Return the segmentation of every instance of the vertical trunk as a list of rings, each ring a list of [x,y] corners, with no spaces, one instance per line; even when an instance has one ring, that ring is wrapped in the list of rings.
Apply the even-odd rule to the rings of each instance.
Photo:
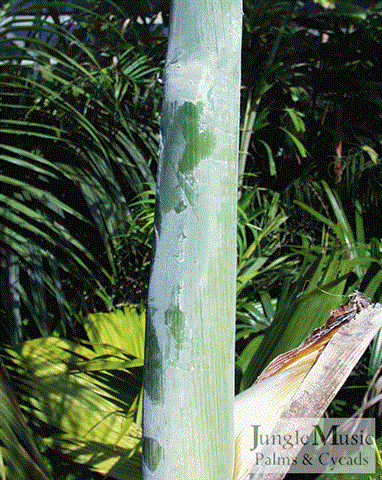
[[[165,70],[165,94],[162,114],[161,143],[158,176],[155,233],[155,250],[150,281],[146,341],[144,390],[143,479],[232,479],[233,461],[233,398],[236,259],[236,217],[241,35],[241,0],[173,0],[170,37]]]

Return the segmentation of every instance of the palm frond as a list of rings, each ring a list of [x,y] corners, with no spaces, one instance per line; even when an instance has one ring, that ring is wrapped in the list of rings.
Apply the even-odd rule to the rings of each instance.
[[[43,440],[47,446],[70,454],[76,462],[83,463],[101,473],[110,475],[119,480],[129,480],[140,477],[140,449],[142,398],[141,394],[145,317],[143,312],[139,315],[134,307],[128,305],[122,310],[106,314],[89,315],[84,321],[91,342],[76,343],[53,337],[37,338],[3,350],[3,356],[10,376],[20,398],[22,407],[30,421],[37,426]]]
[[[0,181],[3,186],[1,196],[0,246],[2,252],[10,251],[18,257],[18,263],[23,272],[19,279],[19,290],[27,292],[30,288],[22,284],[33,269],[33,261],[22,244],[33,243],[43,258],[42,266],[47,290],[56,284],[57,275],[53,275],[47,262],[53,259],[63,280],[61,292],[51,292],[50,298],[55,297],[60,311],[65,310],[68,324],[74,313],[65,297],[68,293],[81,292],[76,304],[82,304],[88,291],[103,285],[110,291],[123,273],[118,255],[116,234],[126,229],[131,218],[129,204],[143,188],[144,182],[154,182],[159,123],[160,86],[157,81],[159,69],[152,64],[150,58],[127,41],[123,32],[124,18],[121,8],[108,1],[100,11],[87,4],[80,6],[65,2],[31,4],[24,1],[12,1],[3,8],[2,38],[0,42],[0,100],[2,144],[0,148]],[[61,18],[57,12],[66,10],[70,12],[70,17]],[[104,13],[108,8],[119,15],[113,17]],[[21,304],[27,306],[24,296]]]
[[[8,475],[8,478],[17,478],[21,480],[51,480],[51,477],[30,430],[19,407],[16,397],[7,378],[6,372],[0,363],[0,405],[1,409],[0,422],[0,429],[2,436],[2,445],[1,450],[2,462],[6,463],[6,469],[3,465],[2,471],[4,480]]]

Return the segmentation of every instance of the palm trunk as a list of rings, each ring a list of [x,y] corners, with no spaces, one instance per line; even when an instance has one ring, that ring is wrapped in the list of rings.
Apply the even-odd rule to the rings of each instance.
[[[238,152],[241,26],[241,0],[173,0],[171,28],[165,71],[165,91],[162,115],[161,142],[157,187],[155,235],[155,249],[149,289],[145,360],[144,390],[143,479],[232,479],[233,463],[233,403],[236,249],[237,163]]]

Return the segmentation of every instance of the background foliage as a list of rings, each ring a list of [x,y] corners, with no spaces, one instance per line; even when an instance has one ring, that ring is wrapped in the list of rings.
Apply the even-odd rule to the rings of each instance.
[[[142,317],[148,282],[154,212],[155,181],[162,88],[162,71],[167,39],[169,1],[83,2],[35,2],[13,1],[2,5],[0,13],[0,244],[2,368],[1,373],[1,443],[0,473],[3,478],[95,479],[106,473],[117,479],[139,478],[140,393],[142,357]],[[365,8],[355,3],[335,2],[335,9],[314,8],[307,1],[244,1],[244,8],[240,185],[238,208],[237,344],[237,391],[250,385],[264,365],[277,354],[295,346],[357,288],[377,302],[381,299],[382,256],[380,211],[381,187],[381,4]],[[364,409],[380,392],[379,368],[382,352],[380,335],[330,409],[330,414],[346,416],[358,411],[379,417],[378,405]],[[97,427],[71,421],[80,410],[94,416]],[[101,432],[118,424],[111,440]],[[346,388],[356,393],[349,403]]]

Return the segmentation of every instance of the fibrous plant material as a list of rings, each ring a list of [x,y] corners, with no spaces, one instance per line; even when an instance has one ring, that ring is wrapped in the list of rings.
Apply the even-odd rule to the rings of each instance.
[[[333,311],[325,325],[317,329],[298,347],[276,358],[264,371],[253,386],[235,398],[235,448],[236,452],[234,480],[249,478],[264,478],[264,472],[258,473],[254,464],[255,454],[253,447],[253,425],[262,425],[270,435],[280,434],[282,423],[286,418],[298,425],[300,433],[309,434],[309,422],[301,424],[301,419],[320,418],[380,328],[382,321],[382,309],[380,304],[374,305],[364,294],[356,293],[355,299],[347,305],[342,305]],[[282,472],[266,475],[267,480],[281,480],[289,469],[285,464]],[[299,448],[294,453],[298,454]]]

